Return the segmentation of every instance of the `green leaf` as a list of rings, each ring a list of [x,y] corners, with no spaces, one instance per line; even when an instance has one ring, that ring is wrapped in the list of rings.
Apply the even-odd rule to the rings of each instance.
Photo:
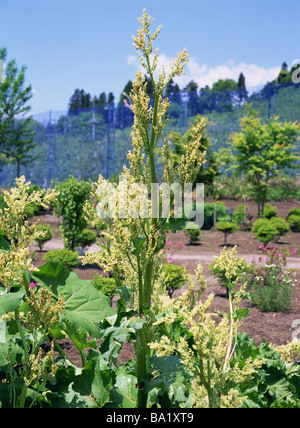
[[[81,396],[88,396],[91,401],[90,407],[95,407],[102,408],[107,403],[111,401],[112,397],[110,391],[113,387],[115,381],[115,377],[114,373],[110,370],[101,370],[96,358],[89,361],[84,368],[81,375],[77,376],[76,377],[72,388],[75,392],[79,392]]]
[[[113,403],[114,407],[123,408],[136,408],[137,394],[138,391],[136,387],[137,378],[133,375],[128,373],[125,366],[120,366],[116,372],[116,382],[114,390],[112,392],[114,397],[114,401]]]
[[[76,323],[83,330],[95,338],[100,337],[99,323],[107,317],[114,315],[115,311],[110,307],[109,298],[104,295],[94,287],[92,281],[80,279],[75,273],[71,272],[60,264],[51,262],[43,266],[36,272],[33,275],[36,281],[50,287],[56,298],[63,295],[65,302],[65,308],[62,314],[62,321],[69,323]]]
[[[90,348],[97,349],[97,344],[96,340],[87,340],[87,332],[78,327],[78,325],[74,323],[68,323],[66,322],[63,328],[63,329],[71,339],[81,354],[85,349]]]
[[[4,293],[0,294],[0,316],[16,310],[20,305],[21,302],[24,295],[24,292],[21,288],[19,291],[15,292]]]
[[[10,244],[9,243],[4,237],[0,235],[0,250],[10,250],[11,248]]]

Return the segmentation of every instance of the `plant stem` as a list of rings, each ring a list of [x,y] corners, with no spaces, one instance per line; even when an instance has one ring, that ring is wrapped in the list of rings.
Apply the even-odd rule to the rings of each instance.
[[[147,408],[147,400],[148,394],[145,390],[143,383],[143,379],[149,374],[150,368],[150,349],[148,345],[149,335],[149,331],[151,327],[150,323],[146,323],[137,333],[137,375],[138,385],[137,408]],[[140,285],[143,283],[143,293],[139,297],[139,311],[141,316],[143,316],[144,310],[144,306],[150,307],[151,303],[153,271],[153,256],[149,258],[149,259],[145,268],[145,273],[144,282],[143,282],[142,273],[139,267],[139,281]],[[151,183],[156,184],[157,180],[154,154],[155,144],[155,134],[154,129],[157,122],[158,100],[160,95],[156,94],[155,98],[152,127],[152,131],[149,150],[150,151],[149,155],[150,171]],[[156,191],[152,197],[152,212],[157,213],[158,201]],[[151,223],[155,228],[158,222],[157,218],[152,218]],[[148,242],[149,247],[153,247],[156,244],[152,238]]]
[[[19,312],[17,308],[15,311],[15,317],[18,330],[21,337],[22,342],[25,354],[24,364],[25,368],[24,373],[25,371],[25,377],[27,377],[28,369],[29,369],[28,365],[29,361],[29,351],[26,340],[23,328],[21,322],[20,323]],[[27,386],[25,381],[23,378],[23,383],[21,393],[17,403],[17,407],[19,408],[23,408],[25,407],[25,403],[27,391]]]

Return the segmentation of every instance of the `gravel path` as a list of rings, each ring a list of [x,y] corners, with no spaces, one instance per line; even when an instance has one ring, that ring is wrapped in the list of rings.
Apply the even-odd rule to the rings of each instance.
[[[198,254],[184,253],[184,251],[181,251],[172,255],[173,260],[177,260],[188,261],[186,260],[194,261],[205,264],[210,264],[214,259],[214,254],[201,254],[203,253]],[[44,251],[48,251],[52,249],[64,248],[62,240],[58,239],[53,239],[46,243],[43,248]],[[287,260],[287,268],[300,268],[300,258],[288,257]],[[253,262],[258,260],[261,256],[257,254],[237,254],[241,258],[245,257],[246,262],[249,264]],[[100,250],[97,244],[95,244],[89,247],[88,251],[94,251],[96,252]],[[33,246],[32,249],[37,249],[37,247]]]

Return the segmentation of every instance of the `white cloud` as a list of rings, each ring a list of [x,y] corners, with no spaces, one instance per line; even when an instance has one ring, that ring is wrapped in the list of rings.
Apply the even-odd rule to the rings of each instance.
[[[234,60],[230,59],[227,64],[222,64],[215,67],[210,67],[206,64],[200,64],[194,59],[191,56],[186,67],[184,76],[173,80],[182,88],[188,84],[192,79],[197,83],[199,88],[205,87],[207,84],[210,88],[214,83],[220,79],[226,79],[228,78],[237,81],[240,73],[242,72],[246,79],[246,84],[248,89],[251,88],[266,84],[266,83],[275,79],[279,74],[281,67],[271,67],[267,68],[254,64],[240,63],[236,65]],[[158,71],[163,64],[167,72],[171,71],[169,66],[171,59],[164,54],[160,54],[158,61]],[[128,55],[126,59],[127,64],[131,66],[139,67],[138,58],[132,55]]]

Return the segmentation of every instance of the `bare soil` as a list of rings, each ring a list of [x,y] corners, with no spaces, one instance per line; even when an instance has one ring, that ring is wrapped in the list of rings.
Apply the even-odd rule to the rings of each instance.
[[[198,264],[202,264],[207,283],[207,287],[203,295],[203,299],[211,293],[215,294],[212,309],[222,311],[227,310],[228,301],[225,295],[225,290],[219,285],[218,281],[209,270],[209,265],[215,256],[219,255],[223,247],[224,238],[222,233],[214,230],[208,231],[202,230],[200,244],[190,245],[189,240],[182,231],[175,234],[170,233],[168,239],[173,243],[182,242],[183,248],[174,254],[170,252],[174,264],[186,267],[192,273]],[[248,301],[243,301],[243,307],[249,308],[249,315],[240,329],[252,337],[258,346],[263,339],[273,344],[281,345],[291,341],[294,330],[292,326],[294,320],[300,320],[300,270],[296,269],[298,282],[293,291],[293,296],[290,308],[286,313],[263,312],[256,308],[252,307]],[[248,264],[261,256],[260,244],[249,231],[239,231],[228,237],[228,247],[237,245],[238,256],[245,256]],[[42,259],[45,252],[53,248],[62,248],[63,246],[59,232],[58,219],[49,213],[45,213],[38,217],[41,223],[50,223],[53,229],[54,235],[53,239],[45,245],[43,252],[38,251],[37,247],[32,246],[32,251],[35,251],[35,265],[39,266],[45,263]],[[288,259],[288,266],[295,268],[300,268],[300,233],[289,232],[282,238],[282,242],[278,243],[279,248],[296,249],[296,254]],[[95,266],[80,266],[73,271],[82,279],[92,279],[95,272],[105,274]],[[76,365],[80,366],[81,361],[78,353],[70,341],[64,340],[61,344],[71,359]],[[300,208],[300,204],[295,202],[282,202],[271,204],[277,206],[279,217],[286,218],[289,210],[294,207]],[[119,358],[121,363],[135,356],[132,344],[125,343]],[[248,201],[249,213],[254,223],[257,209],[254,203]],[[234,201],[225,201],[226,207],[235,209],[242,202]],[[115,307],[118,296],[114,296],[113,307]],[[92,249],[97,251],[98,247],[93,245]],[[174,292],[175,298],[181,291]]]

